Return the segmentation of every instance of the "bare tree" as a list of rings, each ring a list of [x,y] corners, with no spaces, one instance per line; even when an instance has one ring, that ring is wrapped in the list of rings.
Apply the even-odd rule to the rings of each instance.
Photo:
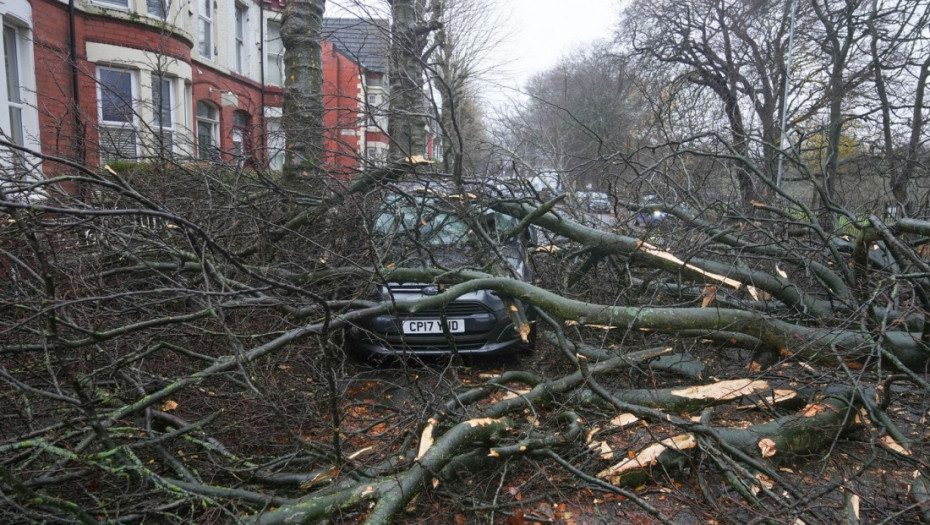
[[[554,169],[563,174],[580,189],[589,186],[605,190],[610,186],[620,185],[620,158],[634,149],[637,131],[645,127],[635,76],[628,62],[612,53],[605,43],[589,51],[567,57],[556,67],[531,79],[526,89],[529,98],[508,120],[506,127],[511,131],[512,151],[520,151],[526,160],[539,169]]]
[[[479,171],[478,163],[481,153],[487,151],[488,136],[478,86],[489,74],[488,58],[491,51],[500,44],[506,34],[500,20],[493,18],[494,6],[484,0],[432,0],[430,8],[432,18],[442,24],[434,34],[435,50],[428,65],[428,70],[439,99],[439,122],[442,133],[444,170],[451,173],[461,174],[464,170]]]
[[[627,14],[623,41],[638,55],[647,59],[640,64],[646,68],[651,63],[676,66],[674,70],[682,79],[712,92],[722,106],[735,155],[750,158],[751,144],[755,139],[770,146],[764,148],[766,173],[774,180],[777,155],[771,146],[779,142],[778,114],[783,95],[789,27],[788,2],[760,2],[737,4],[712,1],[684,4],[672,2],[636,2]],[[745,206],[769,192],[764,185],[755,183],[751,174],[737,163],[736,174]],[[758,127],[750,130],[749,115],[759,119]]]
[[[929,43],[916,31],[927,24],[928,11],[923,3],[912,3],[887,6],[873,2],[868,22],[871,57],[871,69],[874,75],[874,84],[880,103],[882,148],[891,177],[890,185],[892,193],[899,206],[909,214],[915,213],[918,203],[915,198],[918,194],[913,185],[919,166],[920,145],[924,134],[924,120],[923,109],[928,77],[930,73],[930,61],[915,62],[912,57],[919,56]],[[910,109],[910,124],[901,140],[896,135],[897,122],[906,121],[896,113]],[[895,95],[901,91],[909,95],[912,91],[917,96],[900,98]],[[903,139],[907,144],[901,152]]]

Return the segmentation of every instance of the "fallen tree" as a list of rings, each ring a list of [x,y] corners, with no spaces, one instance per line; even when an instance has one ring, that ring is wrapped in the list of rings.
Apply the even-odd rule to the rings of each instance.
[[[587,227],[560,215],[551,202],[538,207],[497,202],[498,208],[561,237],[563,253],[539,252],[535,261],[541,282],[529,283],[471,268],[413,268],[349,264],[365,258],[364,213],[382,183],[372,179],[311,221],[275,226],[274,251],[252,251],[256,238],[243,231],[266,232],[261,216],[240,215],[234,230],[223,217],[238,195],[232,188],[211,194],[215,208],[188,209],[170,197],[171,184],[126,177],[113,190],[122,197],[90,206],[70,201],[1,204],[9,218],[2,233],[5,276],[1,380],[6,384],[1,450],[4,505],[32,520],[96,521],[220,519],[259,523],[308,522],[342,517],[374,523],[396,522],[427,499],[462,497],[445,489],[486,472],[520,472],[519,464],[542,464],[579,486],[625,499],[621,510],[672,524],[670,510],[634,490],[672,476],[718,479],[705,498],[726,486],[739,496],[743,511],[773,517],[785,512],[808,523],[829,522],[852,507],[844,495],[854,482],[843,477],[801,489],[796,458],[847,446],[869,436],[884,454],[918,472],[910,493],[919,508],[926,500],[924,466],[911,422],[893,415],[890,388],[928,389],[922,374],[928,356],[919,324],[906,323],[909,288],[922,286],[922,278],[867,264],[846,289],[865,290],[876,280],[894,276],[898,301],[835,292],[844,278],[824,262],[805,262],[817,279],[799,283],[764,268],[795,259],[764,259],[756,266],[727,272],[721,263],[660,247],[662,238],[648,240]],[[440,381],[444,372],[427,367],[402,371],[403,394],[414,400],[402,410],[345,386],[364,384],[338,344],[339,330],[369,316],[437,308],[472,290],[493,290],[537,311],[537,328],[547,333],[536,372],[510,371],[438,389],[417,386],[421,374]],[[449,285],[443,293],[413,301],[371,302],[364,292],[372,282],[441,282]],[[927,225],[912,221],[865,233],[859,242],[891,242],[900,235],[923,232]],[[491,502],[473,505],[514,516],[529,507],[490,484]],[[617,304],[617,290],[659,290],[677,299],[645,304]],[[896,245],[901,264],[918,256],[910,240]],[[573,282],[544,280],[550,270],[576,273]],[[577,290],[595,278],[603,289],[580,297]],[[310,250],[284,242],[290,238],[315,239]],[[671,278],[654,286],[647,281],[655,270]],[[343,251],[347,238],[360,239],[357,252]],[[629,268],[629,281],[605,269]],[[752,251],[745,240],[722,245]],[[734,350],[756,353],[734,361]],[[764,367],[758,351],[774,356]]]

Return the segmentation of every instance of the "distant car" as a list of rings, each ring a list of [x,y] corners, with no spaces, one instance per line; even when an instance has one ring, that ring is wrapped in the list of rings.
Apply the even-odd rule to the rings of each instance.
[[[457,354],[468,355],[484,355],[505,353],[521,349],[522,339],[508,313],[510,306],[504,298],[491,290],[480,290],[461,295],[442,309],[423,310],[410,314],[405,313],[380,315],[361,322],[347,330],[348,341],[355,352],[367,356],[411,355],[420,356]],[[496,267],[498,273],[529,281],[530,272],[526,262],[529,232],[498,246],[504,260],[488,260],[491,252],[467,221],[453,212],[451,204],[458,198],[436,193],[417,193],[405,192],[404,195],[389,195],[375,217],[372,234],[376,242],[391,257],[391,262],[402,267],[440,267],[452,269],[465,266]],[[393,282],[377,285],[372,298],[381,301],[415,299],[443,293],[448,285],[441,282]],[[494,242],[519,223],[517,219],[489,210],[477,211],[475,219]]]
[[[642,210],[635,215],[633,219],[633,225],[641,227],[652,227],[657,226],[663,222],[669,214],[667,212],[660,210]],[[656,195],[652,194],[647,194],[643,199],[643,206],[659,203]]]
[[[609,213],[611,210],[611,206],[609,200],[605,198],[593,198],[588,201],[588,211],[595,213]]]
[[[659,210],[655,210],[653,211],[640,211],[634,218],[634,225],[642,227],[650,227],[657,226],[665,220],[668,214],[666,212]]]
[[[586,191],[579,191],[574,194],[575,199],[577,203],[583,206],[586,211],[593,213],[609,213],[611,210],[611,206],[609,198],[607,194],[602,192]]]

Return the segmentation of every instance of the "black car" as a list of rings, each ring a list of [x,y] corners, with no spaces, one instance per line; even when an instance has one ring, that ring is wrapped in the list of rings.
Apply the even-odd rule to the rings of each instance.
[[[407,268],[474,268],[493,274],[529,280],[529,271],[526,261],[529,233],[518,234],[509,239],[502,238],[513,231],[518,222],[511,217],[475,206],[471,202],[473,195],[456,196],[446,192],[407,191],[387,196],[372,224],[372,236],[379,253],[386,254],[386,265]],[[458,354],[467,355],[507,353],[528,346],[516,328],[510,314],[526,321],[523,305],[489,290],[479,290],[459,296],[443,309],[419,311],[413,314],[394,314],[380,315],[363,321],[347,330],[348,341],[356,352],[367,356],[408,355],[420,356]],[[377,285],[370,298],[383,302],[410,300],[443,293],[449,284],[440,282],[393,282]]]

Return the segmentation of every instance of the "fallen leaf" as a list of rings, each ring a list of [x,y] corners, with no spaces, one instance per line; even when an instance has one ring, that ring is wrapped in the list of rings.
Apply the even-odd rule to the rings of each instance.
[[[509,518],[508,516],[507,525],[526,525],[526,521],[523,513],[521,509],[517,508]]]
[[[773,489],[775,485],[774,481],[766,475],[761,473],[757,473],[755,477],[759,482],[763,486],[768,489]]]
[[[518,397],[529,393],[532,389],[515,389],[505,393],[501,399],[501,400],[505,400]]]

